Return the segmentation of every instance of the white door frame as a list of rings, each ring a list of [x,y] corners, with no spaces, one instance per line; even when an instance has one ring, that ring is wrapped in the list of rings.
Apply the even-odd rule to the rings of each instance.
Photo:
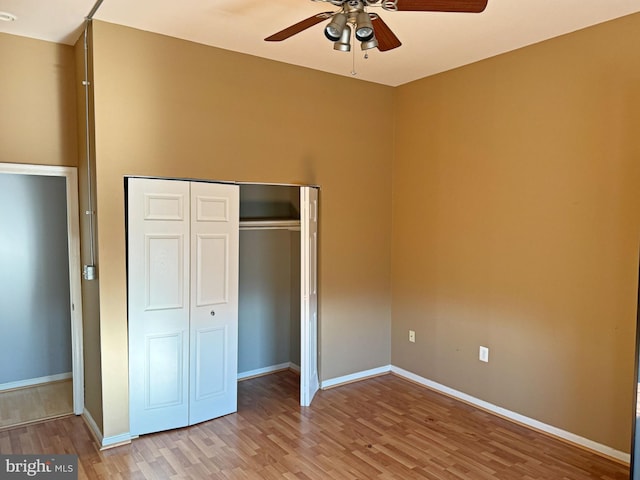
[[[66,181],[67,225],[68,250],[69,264],[71,331],[73,399],[73,410],[76,415],[82,414],[84,409],[84,375],[83,352],[82,307],[81,279],[80,234],[78,215],[79,211],[77,167],[54,166],[23,164],[0,163],[0,173],[7,174],[49,176],[64,177]]]

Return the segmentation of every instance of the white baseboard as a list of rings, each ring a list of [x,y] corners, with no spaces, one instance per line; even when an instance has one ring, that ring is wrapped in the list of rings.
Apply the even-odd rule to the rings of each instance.
[[[34,378],[11,382],[0,384],[0,391],[10,390],[20,388],[28,387],[37,385],[47,383],[64,380],[72,378],[72,372],[63,373],[35,378]]]
[[[300,374],[301,370],[301,367],[298,365],[291,362],[289,364],[289,369],[299,374]]]
[[[109,437],[104,437],[101,446],[101,450],[104,450],[131,443],[132,437],[128,431],[127,433]]]
[[[548,434],[570,443],[584,448],[627,464],[630,464],[630,454],[620,451],[572,433],[558,428],[484,401],[436,382],[430,380],[398,367],[391,366],[391,372],[406,379],[422,385],[426,387],[467,403],[505,418],[514,422]]]
[[[335,387],[340,385],[362,380],[387,373],[391,372],[391,365],[384,366],[351,374],[322,381],[321,384],[321,389],[326,389]]]
[[[258,369],[238,373],[237,380],[244,380],[249,378],[261,376],[280,371],[289,369],[296,370],[299,372],[299,367],[289,362],[279,364],[270,366]]]

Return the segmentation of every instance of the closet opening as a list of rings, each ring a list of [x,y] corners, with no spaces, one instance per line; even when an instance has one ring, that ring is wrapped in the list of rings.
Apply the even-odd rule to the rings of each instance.
[[[294,186],[128,177],[126,181],[130,413],[130,431],[137,435],[195,424],[237,411],[238,380],[252,378],[270,388],[287,388],[293,401],[308,407],[319,388],[317,348],[317,281],[318,187]],[[280,371],[270,386],[268,378],[256,379]],[[275,387],[283,378],[287,369],[285,384]]]
[[[289,390],[298,399],[300,388],[300,349],[301,343],[300,318],[301,312],[300,187],[296,186],[253,184],[240,184],[239,292],[238,337],[238,377],[239,381],[286,371],[294,372],[296,375],[280,375],[270,379],[286,383]],[[297,382],[297,388],[291,389],[292,384]],[[242,397],[242,388],[238,393]]]

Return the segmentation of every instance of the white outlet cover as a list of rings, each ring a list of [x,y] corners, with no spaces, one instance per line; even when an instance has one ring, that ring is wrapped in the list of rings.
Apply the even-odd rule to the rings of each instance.
[[[484,362],[488,362],[489,360],[489,349],[488,347],[480,346],[479,351],[479,360]]]

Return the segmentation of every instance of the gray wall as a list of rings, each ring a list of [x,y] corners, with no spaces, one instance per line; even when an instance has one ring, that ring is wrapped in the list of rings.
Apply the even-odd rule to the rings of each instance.
[[[240,232],[239,309],[238,371],[242,373],[288,362],[299,364],[299,280],[299,256],[292,255],[292,242],[295,246],[296,236],[285,230],[250,230]],[[292,341],[296,331],[298,332],[296,344]],[[297,285],[298,290],[292,296],[292,289]],[[292,270],[297,270],[298,274],[292,278]]]
[[[288,218],[295,219],[299,219],[300,191],[299,187],[293,186],[250,184],[244,184],[240,186],[240,217],[244,219],[269,219],[273,218],[284,219]]]
[[[71,347],[67,237],[66,204],[66,183],[65,178],[23,175],[0,174],[0,384],[71,372]]]
[[[290,362],[300,366],[300,233],[283,230],[242,230],[240,235],[239,308],[238,372],[241,373]],[[299,187],[245,184],[240,186],[240,219],[261,219],[286,218],[299,219]]]
[[[289,232],[291,261],[290,266],[291,277],[290,293],[290,310],[291,318],[290,341],[290,361],[295,365],[300,366],[301,333],[300,328],[301,304],[301,271],[300,232]]]

